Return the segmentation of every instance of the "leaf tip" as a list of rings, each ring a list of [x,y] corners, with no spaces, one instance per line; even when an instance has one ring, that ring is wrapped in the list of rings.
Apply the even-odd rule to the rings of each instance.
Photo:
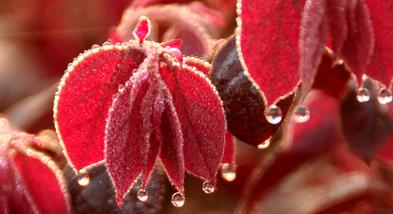
[[[151,25],[151,23],[147,16],[141,16],[139,19],[137,24],[133,32],[135,38],[139,40],[140,44],[142,44],[145,39],[148,35],[150,31]]]

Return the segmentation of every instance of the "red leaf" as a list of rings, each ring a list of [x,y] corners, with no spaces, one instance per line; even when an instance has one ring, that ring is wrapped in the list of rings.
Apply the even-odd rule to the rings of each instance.
[[[342,49],[342,47],[347,37],[348,33],[348,24],[347,17],[345,9],[349,3],[349,1],[347,0],[329,0],[327,1],[325,0],[325,4],[327,8],[327,14],[328,16],[326,21],[328,21],[329,28],[333,51],[337,53],[341,53]]]
[[[370,16],[372,22],[375,41],[373,53],[368,67],[367,68],[367,75],[383,83],[386,87],[390,88],[390,86],[393,74],[393,60],[392,62],[393,54],[393,44],[391,40],[392,38],[391,36],[393,32],[393,23],[390,21],[393,19],[393,15],[391,10],[393,3],[392,1],[376,0],[366,0],[367,5],[369,10]]]
[[[240,31],[238,40],[245,68],[257,84],[265,96],[267,104],[272,104],[295,89],[299,81],[298,67],[299,65],[299,51],[298,46],[300,26],[302,2],[298,2],[282,0],[278,1],[250,0],[241,0]]]
[[[37,209],[42,213],[63,213],[65,214],[70,212],[69,199],[66,190],[66,184],[61,171],[49,157],[35,151],[28,149],[25,154],[18,153],[14,156],[15,168],[20,176],[21,182],[25,189],[26,193]]]
[[[170,178],[173,185],[175,185],[179,192],[183,192],[184,190],[183,183],[184,185],[184,173],[185,169],[184,162],[184,141],[181,130],[181,125],[174,106],[170,103],[167,103],[166,107],[163,114],[161,126],[162,136],[162,143],[161,147],[160,158],[168,175]]]
[[[200,71],[207,76],[209,76],[211,71],[211,65],[208,63],[200,59],[193,57],[185,57],[184,59],[184,63],[189,66],[193,67],[197,70]]]
[[[181,129],[184,139],[184,156],[185,166],[188,171],[193,174],[213,182],[222,157],[225,139],[225,130],[226,124],[223,111],[220,100],[215,89],[207,78],[202,73],[184,65],[182,68],[173,67],[173,69],[161,69],[162,76],[172,95],[175,108],[181,125]]]
[[[150,21],[146,18],[148,17],[143,16],[141,18],[140,16],[138,23],[135,28],[134,32],[133,32],[135,37],[139,40],[140,44],[142,44],[145,39],[148,35],[150,30]]]
[[[135,32],[139,45],[134,41],[98,49],[94,53],[94,57],[89,56],[78,58],[76,68],[78,72],[66,73],[60,89],[55,116],[62,116],[57,122],[59,131],[67,152],[72,154],[74,158],[69,159],[77,165],[97,163],[102,154],[101,147],[103,132],[105,133],[105,157],[108,170],[115,187],[117,198],[117,204],[121,204],[125,195],[134,185],[135,180],[142,174],[142,188],[146,187],[152,170],[159,155],[167,174],[179,192],[183,192],[184,175],[185,169],[197,176],[214,181],[223,154],[225,139],[226,124],[220,99],[210,82],[198,68],[207,72],[211,65],[199,60],[193,59],[189,61],[193,66],[182,63],[182,54],[177,48],[163,47],[158,43],[144,40],[149,31],[149,21],[142,17]],[[89,108],[88,115],[81,115],[72,104],[76,103],[81,102],[83,107]],[[136,51],[142,52],[141,56],[130,55],[122,56],[128,52],[132,53]],[[82,136],[82,140],[74,133],[69,133],[76,127],[81,128],[76,132]],[[93,128],[100,126],[106,118],[105,130]],[[94,158],[83,159],[86,153]],[[95,132],[94,138],[86,133]],[[104,73],[104,77],[91,76]],[[85,100],[80,98],[87,95],[89,99]],[[108,56],[109,52],[117,57]],[[108,98],[114,96],[113,101]]]
[[[54,161],[48,156],[29,147],[32,145],[43,143],[33,136],[16,130],[10,126],[5,119],[0,118],[0,200],[1,213],[69,213],[71,210],[68,192],[63,174]]]
[[[124,84],[144,58],[143,51],[133,48],[127,48],[127,50],[119,50],[110,45],[105,45],[99,48],[93,48],[84,54],[79,56],[68,68],[66,73],[61,80],[55,101],[54,113],[55,123],[59,135],[65,149],[66,154],[70,161],[70,164],[78,170],[96,163],[104,159],[104,132],[105,120],[110,105],[112,101],[112,96],[117,90],[119,85]]]
[[[301,87],[303,97],[305,97],[312,87],[319,65],[321,61],[324,49],[327,32],[327,26],[325,23],[327,18],[326,16],[327,10],[325,1],[314,1],[310,0],[306,2],[302,17],[301,29],[300,36],[300,61],[299,72],[302,83]]]
[[[142,172],[147,146],[145,142],[145,134],[140,124],[143,124],[143,119],[141,115],[141,103],[145,95],[148,86],[147,83],[148,74],[146,70],[138,70],[127,82],[124,88],[119,90],[114,99],[108,115],[105,134],[105,156],[108,171],[113,181],[117,195],[117,203],[121,205],[124,197],[140,174]]]
[[[165,104],[165,98],[163,92],[159,88],[155,87],[157,85],[150,85],[148,90],[141,104],[141,114],[143,118],[143,132],[145,135],[145,143],[148,144],[148,154],[144,158],[144,166],[143,173],[142,188],[145,187],[149,179],[151,173],[156,162],[157,157],[159,153],[162,141],[162,135],[160,127],[161,123],[161,117],[164,110]]]
[[[374,37],[370,20],[369,14],[366,6],[363,0],[358,0],[356,1],[348,1],[345,9],[347,20],[348,28],[348,32],[346,40],[343,44],[341,52],[335,53],[340,57],[342,57],[350,69],[356,76],[359,84],[362,82],[362,75],[366,73],[366,68],[371,56],[373,48],[374,41]]]

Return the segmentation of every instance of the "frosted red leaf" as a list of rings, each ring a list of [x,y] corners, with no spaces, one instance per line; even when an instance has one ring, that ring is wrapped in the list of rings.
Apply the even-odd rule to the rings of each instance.
[[[184,159],[186,169],[192,174],[211,181],[215,181],[215,176],[219,166],[223,152],[225,137],[225,128],[226,124],[223,115],[223,110],[221,106],[221,102],[217,95],[214,88],[203,73],[187,66],[180,68],[176,67],[161,70],[161,74],[172,95],[175,108],[180,122],[185,143],[184,146]]]
[[[367,65],[370,60],[370,57],[373,51],[374,42],[374,38],[373,31],[367,7],[363,0],[358,0],[356,1],[348,1],[346,7],[344,11],[346,15],[347,19],[348,31],[346,39],[343,44],[341,52],[335,53],[340,57],[342,57],[344,61],[350,69],[355,75],[359,85],[362,81],[362,76],[367,73]]]
[[[147,83],[148,71],[142,70],[135,73],[126,84],[124,88],[118,91],[114,98],[108,114],[105,135],[105,158],[109,174],[111,177],[115,187],[117,196],[117,203],[121,206],[124,196],[132,185],[142,172],[145,153],[146,153],[147,145],[144,140],[144,134],[140,124],[143,124],[143,119],[140,113],[141,109],[141,102],[146,93]]]
[[[77,171],[103,160],[104,160],[104,138],[105,120],[110,105],[112,101],[112,96],[117,92],[119,85],[124,84],[133,72],[143,60],[145,56],[141,50],[133,48],[118,50],[114,45],[106,44],[100,47],[95,47],[76,58],[69,66],[59,85],[59,89],[55,101],[54,114],[55,124],[59,135],[65,149],[66,154],[71,164]]]
[[[276,1],[252,0],[242,0],[240,5],[240,18],[238,23],[240,32],[237,41],[241,58],[245,69],[259,87],[266,99],[266,103],[270,105],[276,102],[282,97],[287,95],[295,89],[299,81],[298,66],[299,68],[299,35],[302,9],[303,5],[302,1],[288,1],[284,0]]]
[[[51,158],[43,153],[32,149],[31,145],[36,145],[41,144],[39,140],[33,136],[14,129],[8,125],[2,127],[1,123],[5,121],[3,118],[0,118],[0,185],[2,190],[0,193],[0,208],[7,213],[42,213],[46,214],[53,213],[69,213],[71,210],[68,192],[67,189],[65,179],[61,170]]]
[[[138,39],[140,43],[144,43],[143,42],[148,35],[150,26],[149,22],[151,22],[147,19],[148,18],[143,16],[141,17],[140,17],[139,21],[135,28],[134,32],[133,32],[136,38],[137,39]]]
[[[302,86],[301,84],[303,98],[311,89],[320,63],[321,61],[325,45],[325,42],[328,28],[325,24],[327,17],[325,14],[327,13],[327,7],[325,1],[306,1],[305,7],[303,12],[302,19],[299,45],[300,49],[300,60],[299,71],[300,77],[302,81]]]
[[[393,19],[393,15],[391,10],[393,3],[392,1],[374,0],[366,0],[372,23],[373,30],[375,39],[374,47],[370,62],[367,68],[367,75],[383,83],[386,87],[390,88],[393,74],[393,60],[392,62],[393,54],[393,45],[391,36],[393,32],[393,23],[390,21]]]
[[[112,45],[105,44],[88,51],[88,55],[77,58],[63,78],[55,104],[55,122],[70,162],[78,170],[105,161],[116,191],[118,205],[121,205],[125,195],[133,186],[136,179],[142,177],[142,188],[146,187],[157,158],[159,158],[169,178],[178,191],[184,192],[183,186],[185,170],[204,179],[214,181],[224,151],[226,123],[220,99],[210,81],[202,72],[208,72],[209,64],[197,59],[182,61],[182,54],[177,47],[178,42],[164,45],[144,39],[149,34],[150,22],[142,16],[135,32],[136,40]]]

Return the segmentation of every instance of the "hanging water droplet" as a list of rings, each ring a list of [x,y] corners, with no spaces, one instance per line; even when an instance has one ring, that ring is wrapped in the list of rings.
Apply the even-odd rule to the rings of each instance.
[[[272,139],[269,138],[267,139],[263,142],[262,142],[259,144],[258,144],[257,148],[261,150],[268,148],[270,144],[270,140]]]
[[[221,170],[221,175],[223,179],[230,182],[235,180],[236,178],[236,165],[234,164],[230,164],[226,163],[222,165]]]
[[[81,186],[85,186],[89,185],[90,181],[90,179],[88,175],[89,174],[81,174],[79,178],[78,179],[78,184]]]
[[[281,122],[282,118],[282,113],[281,109],[277,106],[273,104],[274,105],[269,106],[265,113],[266,120],[271,124],[277,124]]]
[[[392,102],[393,99],[391,90],[387,89],[389,88],[384,88],[379,91],[378,100],[381,104],[386,104]]]
[[[294,118],[296,122],[301,123],[306,122],[310,117],[310,112],[307,106],[301,105],[297,107],[294,114],[295,114],[295,117]]]
[[[357,94],[357,100],[362,103],[365,102],[369,101],[370,99],[370,93],[368,89],[362,87],[358,89]]]
[[[148,197],[148,193],[145,191],[147,190],[141,189],[137,192],[137,197],[140,201],[144,202],[147,201]]]
[[[213,193],[215,190],[214,184],[212,182],[208,181],[204,181],[202,185],[202,190],[207,194]]]
[[[183,206],[185,202],[185,198],[184,194],[180,192],[177,192],[173,194],[171,200],[172,205],[176,207],[181,207]]]

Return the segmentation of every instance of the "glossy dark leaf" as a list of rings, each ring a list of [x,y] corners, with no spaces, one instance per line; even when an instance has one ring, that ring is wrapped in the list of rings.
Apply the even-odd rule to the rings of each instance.
[[[384,106],[380,104],[377,99],[377,91],[376,87],[372,81],[369,80],[365,82],[365,87],[369,89],[371,96],[369,101],[361,103],[356,99],[356,91],[350,91],[341,104],[341,116],[343,133],[352,151],[361,158],[366,161],[370,161],[374,156],[378,149],[385,143],[393,132],[393,119],[389,114]]]
[[[80,176],[74,174],[71,168],[66,168],[65,172],[67,176],[69,190],[72,197],[73,212],[78,214],[91,213],[103,214],[108,213],[142,213],[151,214],[160,212],[165,187],[162,173],[157,170],[153,172],[149,183],[146,188],[148,195],[147,201],[143,202],[138,200],[136,195],[141,186],[141,182],[140,179],[125,197],[124,202],[121,208],[117,207],[115,193],[112,187],[112,183],[110,177],[107,172],[105,165],[101,164],[87,171],[90,181],[87,186],[81,186],[78,182]]]
[[[231,37],[223,46],[217,54],[214,59],[212,67],[211,79],[213,84],[215,85],[223,102],[229,131],[239,139],[249,144],[256,146],[270,137],[281,126],[272,125],[266,121],[264,114],[265,107],[263,98],[261,94],[258,90],[246,76],[242,67],[236,50],[235,37]],[[289,96],[277,104],[283,110],[283,118],[285,116],[291,104],[292,104],[293,96]]]

